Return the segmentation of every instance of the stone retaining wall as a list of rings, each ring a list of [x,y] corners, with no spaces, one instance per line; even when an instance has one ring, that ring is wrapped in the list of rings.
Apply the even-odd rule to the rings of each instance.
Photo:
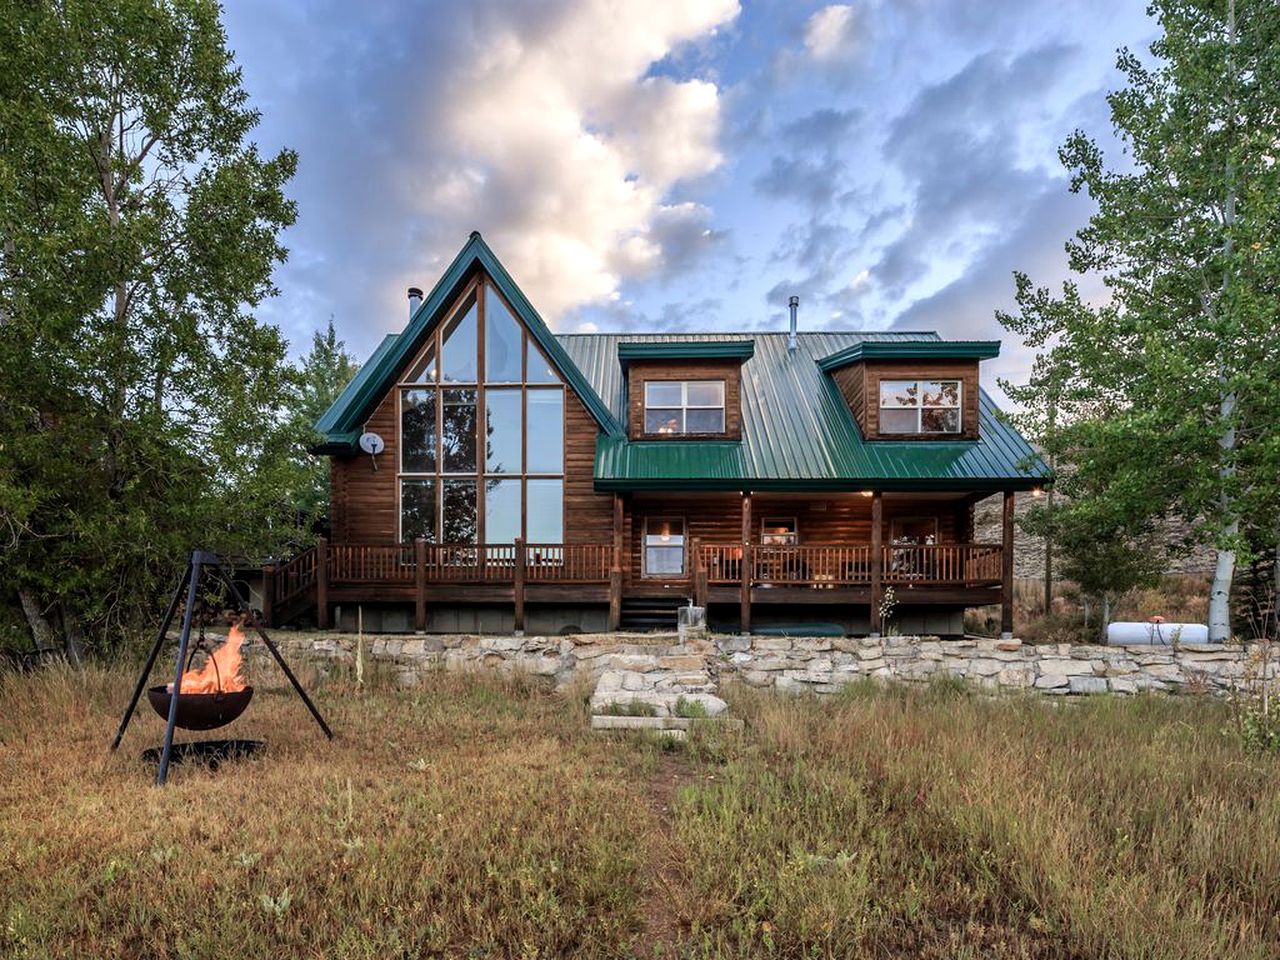
[[[567,637],[463,636],[365,637],[366,670],[378,665],[395,670],[400,683],[414,683],[423,674],[436,669],[514,671],[544,677],[562,686],[577,679],[596,681],[608,670],[673,675],[711,671],[713,680],[735,677],[752,686],[828,694],[862,678],[924,681],[939,673],[963,678],[981,687],[1039,691],[1048,694],[1135,693],[1141,691],[1222,692],[1247,675],[1251,650],[1237,646],[1183,644],[1176,648],[1075,645],[1025,645],[1018,641],[974,639],[944,641],[929,637],[837,638],[707,637],[691,632],[685,636],[596,634]],[[290,635],[279,631],[274,635],[289,657],[306,658],[323,670],[327,663],[353,663],[358,640],[350,634]],[[1272,663],[1270,676],[1277,677],[1277,664]]]
[[[1245,676],[1251,651],[1239,646],[1183,644],[1176,648],[1144,646],[1117,647],[1067,644],[1026,645],[1018,641],[975,639],[943,641],[932,638],[830,639],[727,637],[717,643],[738,676],[749,685],[830,694],[851,681],[867,678],[921,681],[943,673],[989,688],[1032,689],[1048,694],[1134,693],[1146,690],[1177,692],[1223,692]],[[1271,676],[1277,676],[1275,663],[1271,664]]]

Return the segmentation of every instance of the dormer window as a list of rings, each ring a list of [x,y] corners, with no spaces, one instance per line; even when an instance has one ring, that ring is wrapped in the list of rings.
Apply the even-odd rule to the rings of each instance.
[[[644,383],[644,433],[654,435],[725,434],[725,382],[721,380],[703,380],[671,381],[649,380]]]
[[[917,380],[881,379],[880,384],[879,430],[881,435],[957,434],[961,432],[962,385],[960,380]]]

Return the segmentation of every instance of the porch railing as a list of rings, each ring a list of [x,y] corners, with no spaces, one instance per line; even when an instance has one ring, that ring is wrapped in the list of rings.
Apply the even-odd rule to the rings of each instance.
[[[750,581],[754,585],[830,587],[871,584],[873,550],[869,543],[843,545],[751,545],[750,550]],[[948,543],[923,545],[886,545],[881,547],[881,579],[884,584],[901,583],[977,585],[1001,583],[1002,549],[1000,544]],[[743,544],[699,544],[696,558],[697,570],[705,572],[707,584],[718,585],[743,583]]]

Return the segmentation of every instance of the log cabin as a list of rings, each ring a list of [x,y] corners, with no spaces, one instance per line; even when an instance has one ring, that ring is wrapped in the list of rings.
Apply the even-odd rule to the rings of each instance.
[[[674,627],[680,605],[702,607],[712,628],[738,632],[820,623],[854,635],[889,632],[960,635],[965,608],[1000,604],[1004,634],[1012,632],[1013,497],[1051,481],[1048,469],[980,387],[979,363],[998,355],[999,342],[943,340],[934,333],[796,331],[796,299],[787,333],[552,333],[480,235],[475,232],[429,294],[410,289],[410,321],[401,333],[388,335],[318,423],[314,455],[328,457],[331,483],[330,534],[310,550],[264,570],[264,614],[273,625],[302,619],[351,629],[358,612],[366,631],[568,633]],[[988,496],[1003,497],[1003,542],[974,543],[973,505]]]

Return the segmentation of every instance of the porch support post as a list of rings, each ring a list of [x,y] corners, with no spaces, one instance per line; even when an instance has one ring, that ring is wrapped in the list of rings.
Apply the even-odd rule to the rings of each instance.
[[[610,568],[608,626],[610,632],[619,630],[621,615],[624,518],[622,495],[614,492],[612,508],[612,556]]]
[[[515,552],[513,576],[514,616],[514,628],[517,633],[523,633],[525,624],[525,585],[526,545],[524,539],[517,537],[514,542]]]
[[[264,624],[270,627],[274,627],[273,616],[273,607],[275,587],[276,564],[272,563],[262,566],[262,588],[261,611]]]
[[[1002,593],[1001,616],[1001,639],[1012,639],[1013,629],[1013,581],[1014,559],[1014,518],[1015,496],[1014,491],[1008,490],[1004,492],[1003,503],[1002,528]]]
[[[691,541],[694,593],[694,603],[705,610],[707,603],[707,574],[701,552],[701,538],[696,538]]]
[[[753,564],[751,539],[752,523],[752,500],[750,492],[744,492],[742,499],[742,529],[741,533],[742,545],[741,579],[740,594],[740,629],[743,634],[749,634],[751,630],[751,587],[753,575]]]
[[[317,623],[319,629],[329,629],[331,625],[328,595],[329,579],[328,569],[329,551],[328,538],[320,537],[317,543],[316,589]]]
[[[882,535],[883,519],[883,496],[881,491],[875,491],[872,496],[871,513],[870,604],[870,636],[879,638],[883,628],[881,610],[883,595],[882,587],[883,563]]]
[[[427,583],[426,568],[426,539],[418,536],[415,540],[415,632],[424,634],[426,625],[426,587]]]

